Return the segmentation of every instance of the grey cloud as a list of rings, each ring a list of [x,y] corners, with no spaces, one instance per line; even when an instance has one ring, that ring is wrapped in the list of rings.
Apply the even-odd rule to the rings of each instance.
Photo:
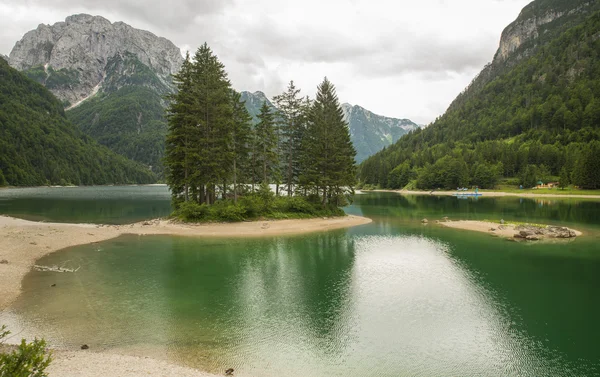
[[[481,68],[492,56],[490,49],[496,42],[493,36],[484,34],[477,36],[467,44],[462,41],[443,41],[436,35],[421,35],[413,31],[400,31],[398,35],[383,37],[379,36],[366,40],[360,40],[333,32],[314,29],[294,33],[266,19],[246,27],[243,33],[253,51],[273,59],[310,63],[343,63],[349,65],[357,74],[369,77],[397,76],[409,73],[416,73],[428,78],[441,78],[451,74],[469,72],[476,68]]]
[[[364,75],[379,77],[412,73],[420,74],[423,78],[438,80],[445,78],[452,74],[461,74],[482,68],[492,56],[489,50],[490,40],[475,40],[466,45],[458,42],[445,42],[434,39],[415,40],[408,46],[392,50],[380,51],[375,55],[357,62],[355,68],[360,69],[365,68]]]
[[[243,32],[251,47],[273,57],[278,57],[288,60],[316,63],[332,63],[349,60],[376,52],[378,46],[371,46],[359,43],[340,33],[316,29],[305,29],[297,33],[292,33],[287,29],[280,26],[267,19],[262,19],[253,25],[247,26]]]
[[[107,9],[112,13],[125,15],[133,19],[138,19],[147,23],[174,30],[186,29],[198,14],[218,14],[233,4],[234,0],[181,0],[174,4],[170,1],[158,0],[104,0],[100,2],[96,0],[26,0],[27,5],[43,8],[71,12],[76,9],[86,9],[98,12],[101,16]],[[6,4],[22,4],[22,0],[1,0]]]

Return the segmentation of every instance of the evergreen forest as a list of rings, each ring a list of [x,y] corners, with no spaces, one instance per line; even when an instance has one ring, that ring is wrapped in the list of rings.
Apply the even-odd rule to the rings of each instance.
[[[238,221],[256,218],[297,218],[336,215],[344,215],[340,207],[346,205],[352,194],[356,176],[354,160],[355,152],[334,86],[326,77],[318,88],[316,98],[312,100],[300,96],[300,90],[291,82],[285,92],[275,97],[276,111],[265,102],[257,115],[258,123],[254,125],[240,95],[232,89],[224,66],[205,43],[197,51],[193,57],[187,56],[180,72],[173,77],[178,91],[169,97],[170,104],[167,111],[168,129],[165,160],[166,178],[171,191],[176,217],[188,221]]]
[[[0,186],[27,186],[50,185],[87,185],[153,183],[157,177],[145,167],[113,152],[86,136],[66,118],[62,103],[53,96],[45,87],[9,66],[5,60],[0,58]]]
[[[538,47],[530,57],[525,57],[475,91],[468,89],[447,111],[427,128],[414,131],[402,138],[395,144],[364,161],[359,167],[359,179],[361,184],[373,187],[400,189],[404,187],[426,189],[476,186],[491,189],[501,180],[514,185],[535,186],[538,182],[559,181],[562,187],[573,186],[588,189],[600,189],[600,37],[600,12],[595,12],[584,21],[561,32],[552,40]]]

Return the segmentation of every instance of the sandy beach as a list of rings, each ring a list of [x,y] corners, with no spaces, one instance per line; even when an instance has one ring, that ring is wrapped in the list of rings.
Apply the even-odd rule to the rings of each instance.
[[[195,237],[257,237],[300,234],[346,228],[370,223],[371,219],[355,216],[294,220],[260,221],[224,224],[185,224],[162,220],[154,220],[125,225],[74,224],[35,222],[0,216],[0,311],[8,308],[21,292],[21,280],[32,268],[36,260],[48,254],[67,247],[98,242],[114,238],[124,234],[149,235],[171,235]],[[139,376],[211,376],[189,368],[184,368],[154,359],[111,354],[95,353],[87,351],[55,351],[55,359],[49,368],[50,376],[62,377]]]
[[[503,192],[485,191],[478,192],[484,197],[503,197],[507,196],[533,198],[569,198],[592,199],[600,199],[600,195],[584,195],[562,194],[558,194],[514,193]],[[422,195],[445,196],[454,196],[457,191],[419,191],[397,190],[373,190],[373,192],[392,192],[404,195]],[[473,193],[473,191],[469,191],[468,193]]]

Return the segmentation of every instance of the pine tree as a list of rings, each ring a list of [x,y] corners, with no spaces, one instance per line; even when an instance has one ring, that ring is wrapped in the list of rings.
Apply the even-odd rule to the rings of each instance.
[[[241,174],[238,172],[249,172],[252,168],[249,163],[249,156],[253,131],[251,126],[252,118],[248,112],[243,101],[242,102],[240,93],[232,91],[233,115],[233,145],[233,180],[234,202],[237,203],[238,195],[238,182],[246,180],[252,179],[250,174]]]
[[[318,87],[316,99],[312,106],[309,118],[309,124],[303,139],[304,169],[303,179],[310,185],[314,186],[318,194],[322,195],[322,204],[334,202],[339,205],[341,196],[348,193],[353,193],[356,177],[354,158],[356,153],[351,141],[348,126],[344,119],[342,110],[333,85],[326,77]],[[312,164],[309,159],[313,159]]]
[[[264,102],[258,115],[259,122],[255,127],[254,164],[255,169],[258,169],[257,173],[261,183],[271,183],[277,181],[279,177],[279,171],[278,167],[279,161],[279,157],[277,153],[277,137],[274,116],[266,102]]]
[[[231,174],[233,155],[232,149],[233,141],[232,122],[233,108],[231,98],[231,86],[223,66],[206,43],[196,51],[193,73],[194,81],[192,92],[195,99],[193,114],[194,118],[197,122],[199,136],[195,148],[195,162],[194,185],[197,189],[198,202],[210,204],[216,200],[216,185],[221,184],[226,188],[226,181]]]
[[[298,183],[298,178],[300,169],[301,144],[304,128],[304,124],[302,121],[302,99],[297,97],[301,90],[296,88],[293,81],[290,81],[286,92],[274,97],[275,102],[279,111],[280,125],[282,144],[281,154],[284,182],[288,196],[292,196],[294,185]]]
[[[167,148],[165,162],[167,170],[167,181],[171,189],[174,202],[193,200],[199,203],[213,203],[216,199],[216,186],[222,183],[224,191],[227,186],[226,182],[232,174],[235,152],[234,139],[233,104],[231,98],[231,87],[223,65],[205,43],[197,51],[192,62],[187,56],[180,72],[173,77],[178,90],[176,94],[168,97],[171,102],[168,111],[169,130],[167,137]]]
[[[173,81],[177,88],[177,92],[169,96],[170,105],[167,110],[168,128],[168,132],[166,140],[166,150],[164,162],[166,170],[166,180],[171,189],[174,199],[188,201],[189,199],[189,191],[192,159],[191,150],[194,140],[193,127],[195,123],[191,115],[194,100],[191,95],[192,85],[192,63],[188,52],[180,71],[173,77]]]

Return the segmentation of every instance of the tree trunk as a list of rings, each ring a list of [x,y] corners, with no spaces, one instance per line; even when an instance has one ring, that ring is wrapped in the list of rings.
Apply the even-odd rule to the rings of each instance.
[[[267,181],[267,160],[266,151],[266,147],[267,146],[263,147],[263,183],[266,183]]]
[[[234,203],[237,204],[237,170],[236,161],[234,158],[233,165],[233,187],[234,199]]]

